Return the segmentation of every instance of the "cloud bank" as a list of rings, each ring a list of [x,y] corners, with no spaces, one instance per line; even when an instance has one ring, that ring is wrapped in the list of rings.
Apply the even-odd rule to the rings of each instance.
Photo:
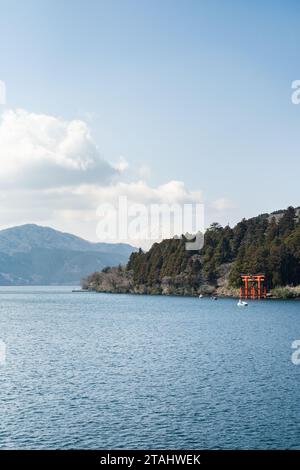
[[[146,165],[132,173],[136,175],[136,181],[128,181],[128,163],[124,157],[120,157],[115,165],[103,158],[86,122],[82,120],[67,120],[45,114],[39,114],[19,109],[5,111],[0,118],[0,211],[1,223],[0,228],[32,222],[71,232],[92,240],[97,240],[96,229],[98,221],[97,208],[104,203],[115,204],[120,196],[126,196],[131,203],[148,204],[182,204],[203,202],[202,191],[190,191],[183,182],[173,180],[154,188],[144,181],[150,177],[150,168]],[[221,198],[213,204],[214,210],[223,210],[228,205],[228,201]],[[125,174],[127,182],[123,182]]]
[[[68,121],[55,117],[43,114],[30,113],[24,110],[9,110],[2,115],[0,123],[0,184],[8,188],[12,187],[37,188],[42,189],[63,186],[70,186],[85,183],[101,184],[107,181],[120,170],[102,159],[98,147],[92,139],[90,132],[86,123],[81,120]]]

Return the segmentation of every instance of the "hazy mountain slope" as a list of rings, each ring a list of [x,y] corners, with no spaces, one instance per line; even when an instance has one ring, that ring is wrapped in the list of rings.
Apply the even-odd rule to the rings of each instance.
[[[7,229],[0,231],[0,251],[8,254],[12,254],[16,252],[25,252],[29,251],[33,248],[47,248],[64,249],[78,251],[97,251],[109,253],[121,253],[129,256],[133,249],[130,245],[126,244],[92,243],[74,235],[58,231],[48,227],[44,227],[32,224],[28,224]]]
[[[60,232],[50,228],[33,225],[24,225],[0,231],[0,285],[61,284],[76,284],[91,271],[100,270],[104,267],[126,263],[130,254],[135,249],[129,245],[123,244],[92,243],[70,234]]]

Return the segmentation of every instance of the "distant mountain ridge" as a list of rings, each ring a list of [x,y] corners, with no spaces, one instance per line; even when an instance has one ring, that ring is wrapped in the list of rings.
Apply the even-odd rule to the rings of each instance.
[[[33,224],[27,224],[6,229],[0,231],[0,285],[72,284],[79,284],[82,277],[95,269],[100,270],[107,266],[122,264],[126,263],[131,253],[137,249],[127,244],[93,243],[71,234],[58,231],[54,229]]]

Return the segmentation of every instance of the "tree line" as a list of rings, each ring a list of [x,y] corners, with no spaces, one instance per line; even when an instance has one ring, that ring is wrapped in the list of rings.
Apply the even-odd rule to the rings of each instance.
[[[265,273],[269,288],[288,285],[294,286],[300,284],[300,229],[299,210],[289,206],[286,210],[268,214],[263,214],[248,220],[244,219],[234,227],[227,226],[223,227],[217,223],[213,223],[205,232],[203,249],[196,251],[186,251],[185,246],[185,238],[164,240],[159,243],[155,243],[148,252],[139,251],[131,254],[126,270],[132,273],[135,284],[140,285],[154,286],[160,284],[166,277],[176,283],[182,280],[195,288],[204,282],[212,285],[216,285],[221,266],[228,265],[230,270],[229,281],[231,286],[236,287],[240,286],[240,273]]]

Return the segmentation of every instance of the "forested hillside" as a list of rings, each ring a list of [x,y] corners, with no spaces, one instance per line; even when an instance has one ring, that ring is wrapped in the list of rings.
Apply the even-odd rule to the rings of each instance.
[[[265,214],[246,220],[244,219],[233,228],[223,227],[216,223],[211,225],[205,233],[203,249],[196,252],[185,250],[185,239],[170,239],[154,244],[148,252],[139,251],[131,254],[126,269],[118,270],[128,279],[126,284],[128,291],[151,293],[158,293],[188,295],[195,295],[201,292],[208,293],[217,288],[229,290],[240,286],[240,273],[265,273],[269,289],[281,286],[296,286],[300,284],[300,231],[299,210],[289,206],[289,209],[271,214]],[[91,285],[98,290],[102,290],[104,277],[106,284],[106,290],[110,290],[106,272],[106,276],[94,274],[85,285]],[[118,282],[115,282],[111,291],[118,291]],[[112,270],[109,278],[114,279]]]

